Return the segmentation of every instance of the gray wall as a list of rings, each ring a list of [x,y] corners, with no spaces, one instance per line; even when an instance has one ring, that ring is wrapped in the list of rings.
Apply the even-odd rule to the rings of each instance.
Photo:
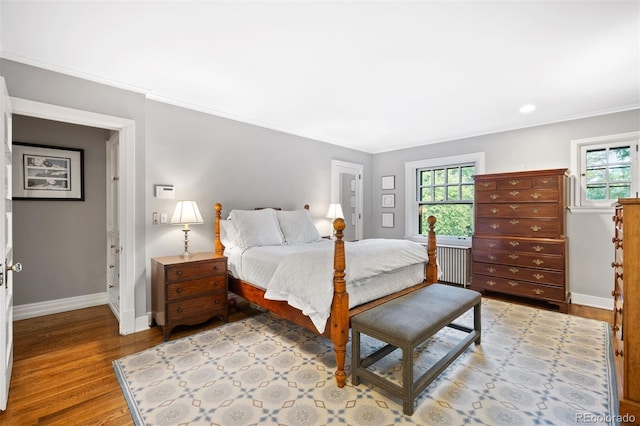
[[[147,212],[147,244],[149,257],[181,253],[183,233],[173,225],[151,225],[152,212],[166,212],[170,218],[177,200],[188,199],[196,200],[206,223],[192,227],[190,234],[190,250],[213,250],[214,203],[223,204],[223,217],[227,216],[231,209],[251,209],[257,206],[272,206],[287,209],[300,209],[306,204],[310,204],[310,212],[322,235],[329,235],[330,223],[325,217],[331,196],[331,160],[335,159],[363,164],[365,172],[365,199],[370,198],[371,188],[367,174],[371,169],[371,155],[336,146],[161,103],[150,101],[147,105],[147,174],[146,178]],[[156,184],[170,184],[175,186],[175,200],[155,199],[153,191]],[[370,215],[368,205],[364,215]]]
[[[106,288],[106,163],[105,142],[110,134],[107,130],[13,115],[13,141],[71,148],[84,149],[84,179],[85,201],[55,201],[17,200],[13,202],[14,235],[18,236],[14,243],[14,260],[22,263],[24,270],[19,274],[15,274],[15,305],[27,304],[105,292]]]
[[[484,152],[486,157],[486,173],[561,168],[570,168],[570,140],[628,132],[640,130],[640,110],[624,112],[475,137],[374,155],[372,176],[373,186],[373,200],[377,200],[382,192],[380,188],[381,176],[396,175],[396,189],[395,228],[382,228],[380,218],[382,210],[377,202],[372,204],[374,236],[388,238],[405,236],[405,162],[478,152]],[[569,243],[570,290],[583,304],[590,300],[579,297],[583,295],[611,300],[612,278],[611,262],[612,252],[611,238],[613,230],[611,219],[611,214],[583,213],[577,214],[569,213],[567,220]]]

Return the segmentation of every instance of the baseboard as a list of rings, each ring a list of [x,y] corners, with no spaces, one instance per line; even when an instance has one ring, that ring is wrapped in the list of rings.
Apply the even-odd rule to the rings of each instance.
[[[609,310],[613,310],[613,297],[609,298],[598,297],[571,292],[571,304],[577,304],[592,307]]]
[[[107,304],[108,302],[108,292],[98,293],[93,294],[41,302],[23,305],[14,306],[14,321],[64,312],[79,309]]]

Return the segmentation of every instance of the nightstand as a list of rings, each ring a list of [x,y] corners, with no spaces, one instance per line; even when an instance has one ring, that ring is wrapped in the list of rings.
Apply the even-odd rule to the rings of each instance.
[[[179,325],[193,325],[201,323],[215,316],[220,316],[226,323],[228,319],[228,305],[227,258],[211,253],[199,253],[187,258],[180,256],[172,256],[155,258],[151,259],[152,313],[152,319],[163,328],[164,340],[167,341],[173,328]]]

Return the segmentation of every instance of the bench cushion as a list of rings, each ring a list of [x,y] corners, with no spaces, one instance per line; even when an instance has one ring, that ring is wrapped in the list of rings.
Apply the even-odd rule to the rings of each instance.
[[[389,337],[384,340],[391,344],[402,343],[419,344],[447,325],[480,302],[481,294],[472,290],[440,284],[433,284],[424,288],[392,300],[361,313],[352,318],[352,326],[373,337],[384,336]]]

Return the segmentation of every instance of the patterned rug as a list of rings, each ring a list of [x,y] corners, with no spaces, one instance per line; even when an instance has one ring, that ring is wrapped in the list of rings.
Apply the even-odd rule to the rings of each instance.
[[[136,425],[306,425],[329,424],[372,425],[408,424],[439,425],[519,425],[616,424],[617,400],[615,377],[608,324],[601,322],[489,299],[482,299],[482,345],[469,347],[416,399],[416,410],[412,416],[403,415],[401,400],[364,381],[354,388],[349,381],[343,389],[337,387],[333,376],[335,364],[331,342],[283,320],[264,314],[221,326],[189,337],[163,343],[153,348],[116,360],[113,364]],[[431,366],[463,336],[462,332],[447,327],[415,351],[416,377]],[[400,349],[369,368],[399,383],[402,376]],[[362,352],[366,355],[383,344],[363,335]],[[458,322],[472,327],[472,315],[470,310]]]

